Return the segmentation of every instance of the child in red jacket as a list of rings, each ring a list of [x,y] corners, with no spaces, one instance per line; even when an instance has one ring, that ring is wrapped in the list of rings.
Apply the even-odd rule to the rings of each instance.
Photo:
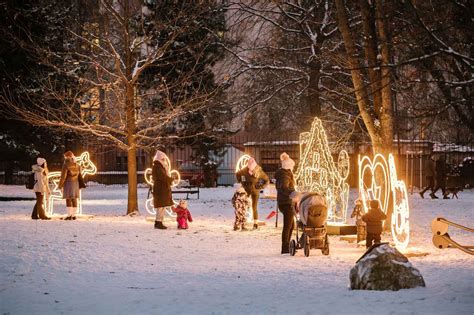
[[[177,225],[178,229],[188,229],[188,221],[192,223],[192,217],[188,209],[187,208],[187,201],[181,199],[177,207],[172,207],[172,209],[177,215],[176,222],[177,220]]]

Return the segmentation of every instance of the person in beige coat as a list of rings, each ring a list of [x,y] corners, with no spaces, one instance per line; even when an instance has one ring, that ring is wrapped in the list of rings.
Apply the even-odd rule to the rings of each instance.
[[[36,197],[36,202],[32,214],[32,219],[36,220],[38,219],[47,220],[51,220],[47,216],[43,205],[45,196],[45,194],[50,194],[50,190],[47,177],[48,171],[46,160],[44,158],[38,157],[37,160],[37,164],[32,165],[32,172],[34,172],[34,176],[35,182],[33,189],[35,193]]]
[[[79,180],[78,178],[81,171],[80,165],[76,163],[74,154],[70,151],[64,152],[64,161],[61,172],[61,178],[59,184],[59,189],[61,189],[63,193],[63,199],[66,199],[67,212],[68,214],[65,220],[76,220],[76,214],[78,205],[77,200],[79,197],[80,190],[79,185]]]

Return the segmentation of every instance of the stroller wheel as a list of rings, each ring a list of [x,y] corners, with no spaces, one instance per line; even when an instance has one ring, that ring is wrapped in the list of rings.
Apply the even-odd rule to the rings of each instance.
[[[322,251],[321,249],[323,255],[329,255],[329,241],[327,235],[326,235],[324,243],[324,247],[322,249]]]
[[[291,256],[294,256],[296,252],[296,242],[295,240],[291,240],[289,246],[289,252]]]
[[[304,245],[304,253],[305,257],[308,257],[310,253],[310,246],[309,242],[305,242]]]

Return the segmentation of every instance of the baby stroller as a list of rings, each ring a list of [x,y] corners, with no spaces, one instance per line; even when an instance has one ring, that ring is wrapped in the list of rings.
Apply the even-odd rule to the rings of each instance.
[[[329,255],[329,240],[328,240],[326,224],[328,213],[325,198],[318,194],[314,193],[295,193],[293,200],[296,201],[301,200],[297,202],[299,210],[299,220],[297,220],[297,226],[295,230],[296,239],[291,239],[289,246],[290,255],[293,257],[298,249],[303,249],[306,257],[308,257],[310,253],[310,249],[321,249],[322,255]]]

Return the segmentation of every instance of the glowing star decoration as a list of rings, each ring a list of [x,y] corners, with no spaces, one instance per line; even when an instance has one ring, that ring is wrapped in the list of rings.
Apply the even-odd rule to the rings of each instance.
[[[393,198],[393,211],[391,219],[391,226],[392,236],[397,247],[403,250],[407,248],[409,241],[409,210],[407,190],[404,181],[398,180],[394,158],[392,154],[389,154],[389,166],[391,183]]]
[[[320,120],[316,117],[312,124],[310,132],[301,133],[299,138],[300,148],[300,156],[298,168],[295,174],[296,182],[298,191],[315,192],[326,197],[328,206],[328,220],[335,222],[345,222],[348,203],[349,190],[349,186],[346,180],[349,174],[349,157],[346,151],[342,150],[339,154],[337,165],[334,161],[328,143],[327,136]]]
[[[171,170],[171,163],[168,157],[169,156],[165,156],[166,169],[169,176],[173,178],[172,187],[178,186],[181,180],[180,173],[176,170]],[[156,212],[154,208],[153,201],[153,194],[150,198],[150,189],[145,205],[147,212],[153,215],[156,215]],[[144,173],[144,177],[146,182],[148,183],[150,187],[153,187],[152,168],[147,168]],[[170,217],[175,217],[176,215],[171,209],[167,207],[166,212]],[[178,205],[177,201],[173,200],[174,204]]]
[[[248,161],[251,157],[250,155],[244,154],[239,159],[236,164],[235,171],[235,173],[239,172],[240,170],[244,168],[248,165]],[[249,205],[246,211],[246,218],[248,222],[253,221],[253,215],[252,202],[251,198],[248,197],[249,203],[248,202]]]
[[[62,200],[63,198],[62,190],[58,188],[61,176],[61,172],[50,172],[47,177],[51,193],[48,198],[48,201],[45,200],[45,209],[47,209],[47,214],[52,215],[54,211],[54,200]],[[76,162],[81,168],[81,174],[84,179],[88,175],[92,175],[96,174],[97,170],[96,166],[90,159],[90,155],[87,151],[82,153],[79,157],[75,157]],[[81,190],[79,190],[78,207],[77,214],[80,215],[82,214],[82,203]]]
[[[384,213],[388,212],[390,194],[392,195],[393,203],[393,210],[391,218],[391,231],[396,247],[402,250],[407,248],[409,241],[409,209],[406,185],[403,181],[398,180],[393,154],[389,154],[388,161],[380,154],[376,154],[372,160],[366,156],[359,158],[359,195],[362,200],[364,212],[368,211],[370,200],[376,199],[380,201]]]

